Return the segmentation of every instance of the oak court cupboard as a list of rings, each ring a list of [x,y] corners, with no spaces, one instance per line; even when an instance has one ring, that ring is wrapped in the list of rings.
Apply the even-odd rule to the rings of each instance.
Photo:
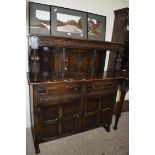
[[[99,127],[104,127],[107,132],[109,132],[116,100],[117,91],[119,86],[124,87],[124,78],[121,72],[121,55],[124,49],[124,44],[93,40],[72,38],[59,36],[39,35],[31,35],[29,38],[29,70],[27,74],[28,82],[29,86],[30,102],[31,126],[35,149],[36,153],[40,153],[39,144],[48,141],[59,138],[78,133]],[[113,69],[109,71],[104,71],[106,55],[106,51],[114,52],[116,54],[116,58],[114,61]]]

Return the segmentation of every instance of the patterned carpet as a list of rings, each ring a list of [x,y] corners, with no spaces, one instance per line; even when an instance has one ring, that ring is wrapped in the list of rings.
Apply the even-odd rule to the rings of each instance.
[[[111,126],[111,130],[108,134],[104,129],[105,128],[99,128],[95,129],[85,132],[71,136],[59,139],[44,143],[40,144],[40,147],[41,153],[37,155],[128,155],[129,153],[129,112],[123,112],[119,122],[118,129],[119,130],[113,130],[112,125],[113,127],[114,121]],[[26,139],[27,137],[26,147],[27,151],[26,155],[35,155],[35,152],[30,128],[27,128],[27,134]]]

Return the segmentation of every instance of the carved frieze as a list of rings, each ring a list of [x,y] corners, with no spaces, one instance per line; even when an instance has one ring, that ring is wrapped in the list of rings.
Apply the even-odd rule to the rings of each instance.
[[[41,96],[38,97],[38,103],[42,103],[50,101],[58,101],[56,102],[60,101],[64,101],[63,102],[70,100],[78,99],[79,98],[80,100],[81,95],[79,94],[69,94],[65,95],[55,95]]]
[[[59,48],[61,44],[61,47],[67,47],[65,48],[69,47],[72,48],[70,47],[77,48],[85,48],[89,49],[90,48],[106,50],[121,51],[124,49],[123,44],[112,43],[110,42],[99,41],[85,40],[75,39],[67,38],[55,37],[51,37],[39,36],[38,38],[38,42],[39,46],[59,46]]]

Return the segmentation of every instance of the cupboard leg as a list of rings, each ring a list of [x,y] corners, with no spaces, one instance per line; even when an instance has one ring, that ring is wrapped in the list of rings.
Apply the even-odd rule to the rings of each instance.
[[[35,150],[36,155],[37,154],[41,152],[40,151],[39,144],[34,143],[36,144],[34,144]]]
[[[117,130],[117,127],[120,116],[115,116],[115,123],[113,129],[116,130]]]
[[[107,132],[110,132],[110,124],[107,124],[103,125],[103,126]]]
[[[120,86],[121,95],[120,96],[120,100],[115,106],[115,113],[114,111],[115,119],[115,123],[113,129],[116,130],[117,130],[117,127],[119,119],[121,115],[123,105],[126,93],[128,90],[128,80],[126,79],[124,80],[122,80]]]

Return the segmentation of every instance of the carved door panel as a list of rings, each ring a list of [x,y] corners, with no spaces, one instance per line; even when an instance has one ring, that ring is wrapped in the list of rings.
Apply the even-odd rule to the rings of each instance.
[[[99,120],[99,124],[110,124],[112,120],[114,106],[116,101],[116,94],[108,94],[105,96],[106,95],[102,95],[101,99],[100,112]]]
[[[100,50],[94,50],[93,54],[92,63],[92,70],[91,75],[101,74],[102,75],[104,71],[105,60],[106,56],[106,52],[104,52]]]
[[[71,49],[67,49],[65,54],[64,63],[64,70],[65,74],[69,74],[70,73],[78,75],[85,75],[90,73],[91,71],[92,66],[91,59],[92,61],[93,51],[91,50],[87,50]]]
[[[48,141],[46,140],[57,138],[55,137],[66,135],[64,134],[69,134],[76,133],[79,129],[79,109],[81,101],[81,99],[77,97],[73,98],[65,98],[65,96],[63,95],[61,96],[47,96],[42,97],[42,100],[38,106],[40,118],[41,129],[42,129],[41,133],[43,141]],[[74,95],[77,96],[79,95]]]
[[[98,116],[99,118],[100,102],[100,95],[95,94],[91,95],[90,94],[86,94],[86,96],[84,104],[84,111],[83,124],[84,130],[85,130],[97,127],[99,122]]]
[[[61,123],[61,134],[67,134],[76,133],[79,129],[79,118],[80,114],[78,113],[80,113],[79,109],[80,107],[81,99],[75,99],[70,101],[69,101],[63,104],[62,103],[62,108]]]
[[[118,87],[109,87],[101,88],[101,86],[97,89],[96,85],[92,85],[95,87],[90,88],[89,86],[88,89],[86,91],[86,97],[84,105],[84,114],[83,123],[84,129],[95,128],[93,127],[101,126],[105,124],[110,124],[112,119],[113,110],[116,98],[117,88]]]

